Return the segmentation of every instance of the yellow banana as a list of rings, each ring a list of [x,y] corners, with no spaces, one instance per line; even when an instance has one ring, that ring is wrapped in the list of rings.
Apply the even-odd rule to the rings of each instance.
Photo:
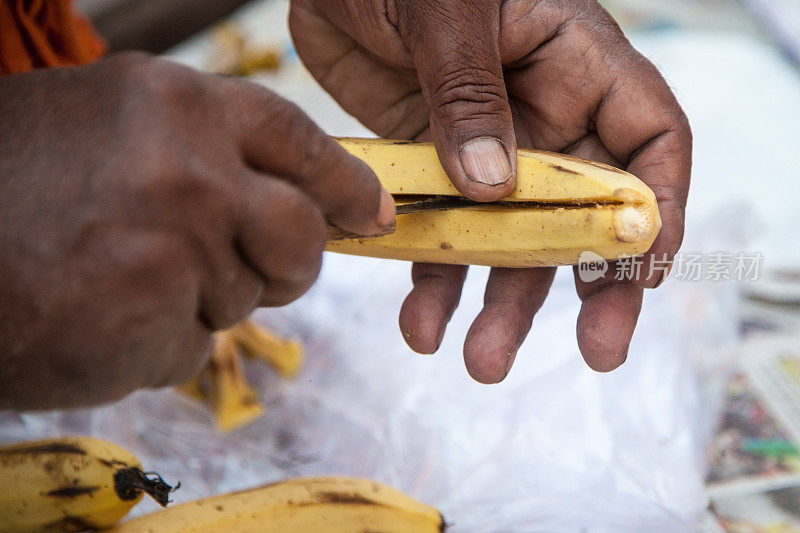
[[[145,491],[164,507],[168,502],[168,495],[173,489],[156,475],[144,473],[136,457],[121,447],[96,439],[85,437],[72,437],[30,442],[0,448],[0,532],[4,533],[47,530],[52,531],[82,531],[87,529],[107,527],[116,523],[141,499]]]
[[[357,255],[425,262],[513,267],[550,266],[576,264],[583,252],[590,251],[610,260],[647,252],[659,232],[661,223],[655,196],[647,186],[633,175],[610,166],[554,153],[519,149],[517,161],[517,186],[504,201],[400,215],[396,218],[396,228],[393,234],[369,238],[354,238],[328,241],[326,250]],[[395,196],[398,206],[418,201],[461,196],[442,169],[433,144],[390,140],[342,138],[340,144],[371,167],[387,190]]]
[[[258,400],[258,396],[246,381],[241,368],[241,361],[236,342],[229,329],[215,334],[215,346],[207,368],[210,378],[208,401],[214,414],[216,425],[220,431],[226,432],[246,425],[263,415],[264,409]]]
[[[308,532],[333,533],[362,533],[368,531],[379,531],[385,533],[431,533],[444,531],[445,524],[439,512],[385,485],[370,480],[343,478],[306,478],[286,481],[258,488],[186,503],[131,520],[112,529],[113,533],[155,532],[160,533],[304,533]]]
[[[214,351],[207,365],[190,381],[178,387],[180,392],[196,400],[207,404],[212,410],[217,428],[224,433],[247,425],[263,415],[264,409],[258,399],[257,395],[247,382],[241,368],[241,360],[240,351],[248,357],[265,361],[284,377],[292,377],[298,372],[303,358],[302,346],[297,340],[282,340],[270,332],[259,327],[250,320],[246,320],[227,330],[216,333]]]
[[[298,341],[281,339],[270,332],[257,326],[251,320],[246,320],[230,330],[231,335],[247,357],[262,359],[267,362],[284,377],[293,377],[298,371],[302,362],[302,347]]]

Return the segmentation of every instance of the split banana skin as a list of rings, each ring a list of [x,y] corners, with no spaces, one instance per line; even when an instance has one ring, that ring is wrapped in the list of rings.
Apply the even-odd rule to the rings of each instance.
[[[174,490],[155,474],[143,472],[137,458],[121,447],[90,437],[72,437],[24,443],[0,448],[0,533],[16,533],[46,531],[82,531],[100,529],[114,533],[141,532],[164,533],[304,533],[308,532],[355,533],[378,531],[389,533],[433,533],[443,531],[446,524],[439,512],[387,486],[370,480],[345,478],[300,478],[178,505],[116,525],[142,497],[145,491],[163,506],[168,504],[169,494]]]
[[[604,164],[548,152],[520,149],[517,153],[517,182],[515,190],[503,201],[397,215],[395,233],[377,237],[328,240],[326,250],[346,254],[431,263],[466,264],[518,268],[577,264],[582,253],[590,250],[608,261],[643,254],[653,243],[662,225],[654,193],[641,181],[631,174]],[[343,147],[369,165],[387,190],[395,197],[398,208],[406,204],[438,198],[460,197],[439,162],[434,146],[430,143],[373,139],[342,138],[338,140]]]

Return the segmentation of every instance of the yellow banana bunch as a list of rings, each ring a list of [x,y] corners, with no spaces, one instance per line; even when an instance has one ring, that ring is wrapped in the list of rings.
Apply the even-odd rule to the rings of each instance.
[[[445,524],[441,514],[435,509],[419,502],[385,485],[370,480],[342,478],[308,478],[290,480],[258,488],[186,503],[131,520],[112,529],[111,533],[136,533],[143,532],[166,533],[353,533],[373,532],[392,533],[436,533],[444,530]]]
[[[463,199],[442,169],[433,144],[390,140],[342,138],[340,144],[371,167],[387,190],[395,196],[399,214],[393,234],[378,237],[329,240],[326,250],[349,254],[423,262],[511,267],[551,266],[577,264],[582,253],[590,251],[610,260],[641,254],[649,249],[660,230],[661,222],[655,196],[645,184],[631,174],[607,165],[554,153],[520,149],[517,158],[517,186],[504,201],[478,204]]]
[[[177,389],[183,393],[207,404],[213,412],[216,425],[220,431],[228,432],[248,424],[263,415],[264,410],[255,392],[246,381],[241,368],[241,353],[248,357],[266,361],[283,376],[290,377],[296,374],[302,361],[302,349],[298,341],[281,339],[247,320],[232,328],[216,333],[214,350],[208,363],[195,378]]]
[[[85,437],[74,437],[30,442],[0,448],[0,532],[5,533],[33,531],[79,531],[110,526],[117,522],[147,493],[163,506],[167,505],[169,494],[173,489],[158,476],[144,472],[136,457],[121,447],[96,439]]]

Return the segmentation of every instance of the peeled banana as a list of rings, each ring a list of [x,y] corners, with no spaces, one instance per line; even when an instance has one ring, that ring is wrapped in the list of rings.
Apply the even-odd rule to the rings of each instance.
[[[79,531],[110,526],[117,522],[147,493],[164,507],[168,502],[169,493],[174,490],[157,475],[145,473],[136,457],[121,447],[97,439],[85,437],[74,437],[31,442],[0,448],[0,533],[36,531]]]
[[[162,533],[304,533],[308,532],[345,533],[381,532],[386,533],[431,533],[444,531],[445,524],[441,514],[435,509],[419,502],[385,485],[365,479],[335,478],[305,478],[286,481],[258,488],[183,504],[126,522],[112,529],[113,533],[155,532]]]
[[[504,201],[398,215],[394,234],[379,237],[330,240],[325,249],[339,253],[423,262],[482,265],[504,267],[527,267],[577,264],[582,253],[590,251],[610,260],[642,254],[650,248],[662,225],[654,193],[635,176],[607,165],[554,153],[519,149],[517,155],[517,186]],[[371,166],[385,188],[394,195],[398,206],[421,201],[461,196],[440,165],[434,146],[430,143],[373,139],[341,138],[339,144]]]

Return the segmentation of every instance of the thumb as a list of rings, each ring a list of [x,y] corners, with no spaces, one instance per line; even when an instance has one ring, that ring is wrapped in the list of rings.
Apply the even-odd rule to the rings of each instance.
[[[500,0],[484,0],[477,2],[470,0],[420,0],[412,2],[398,2],[398,28],[414,58],[423,94],[430,108],[430,125],[439,158],[454,185],[465,195],[479,201],[497,200],[510,194],[515,187],[516,143],[499,50]]]

